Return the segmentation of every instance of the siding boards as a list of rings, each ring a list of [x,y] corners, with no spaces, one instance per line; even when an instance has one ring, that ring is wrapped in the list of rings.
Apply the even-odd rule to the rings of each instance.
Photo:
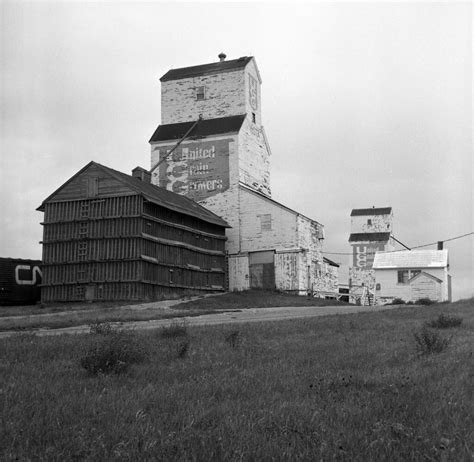
[[[185,292],[223,290],[225,283],[225,228],[176,212],[146,201],[140,194],[131,195],[129,191],[117,186],[118,182],[114,180],[101,182],[101,177],[95,184],[88,175],[77,177],[44,204],[43,261],[44,266],[42,292],[42,301],[127,300],[152,299],[174,295]],[[99,197],[113,192],[119,194],[112,197]],[[94,197],[84,198],[88,194]]]

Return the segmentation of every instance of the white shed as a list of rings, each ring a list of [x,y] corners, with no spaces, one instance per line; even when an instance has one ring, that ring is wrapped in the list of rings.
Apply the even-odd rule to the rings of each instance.
[[[397,298],[413,302],[423,298],[428,298],[435,301],[451,301],[451,278],[448,272],[449,268],[448,249],[442,250],[421,250],[405,251],[377,252],[374,259],[373,268],[375,272],[376,288],[376,296],[380,304]]]

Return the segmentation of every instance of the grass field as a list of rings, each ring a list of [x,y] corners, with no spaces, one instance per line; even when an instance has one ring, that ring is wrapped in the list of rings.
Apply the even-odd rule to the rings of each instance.
[[[90,375],[80,366],[81,360],[90,348],[108,341],[110,334],[44,337],[22,334],[0,341],[0,460],[216,460],[345,460],[349,461],[414,460],[468,461],[473,459],[474,300],[423,307],[405,307],[389,311],[256,324],[191,328],[177,325],[174,331],[133,332],[128,339],[146,354],[146,361],[132,366],[126,373]],[[431,331],[451,341],[441,353],[421,355],[417,350],[414,333],[443,313],[463,318],[460,326]]]
[[[197,316],[218,311],[259,307],[344,305],[334,300],[325,300],[286,294],[275,291],[257,290],[252,290],[247,292],[229,293],[208,297],[192,298],[165,310],[152,303],[140,304],[136,302],[132,305],[128,302],[100,302],[84,304],[76,303],[51,304],[43,307],[37,306],[22,306],[0,307],[0,332],[14,330],[20,331],[43,328],[59,328],[91,324],[98,321],[120,322],[141,321],[189,316]]]

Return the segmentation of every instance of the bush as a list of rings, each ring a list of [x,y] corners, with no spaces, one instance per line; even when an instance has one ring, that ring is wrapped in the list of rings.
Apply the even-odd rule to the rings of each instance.
[[[96,375],[100,373],[108,374],[113,373],[119,374],[127,372],[131,365],[141,363],[146,357],[146,352],[143,347],[139,344],[136,338],[133,334],[122,331],[107,331],[107,335],[94,336],[94,339],[83,354],[80,360],[80,365],[88,372],[92,375]]]
[[[434,301],[428,298],[422,298],[417,300],[416,299],[416,304],[425,305],[431,305],[436,303],[436,301]]]
[[[391,303],[391,305],[394,305],[405,304],[405,301],[403,299],[399,298],[395,298]]]
[[[425,324],[429,327],[441,329],[446,328],[457,327],[461,325],[463,320],[461,317],[457,316],[450,315],[440,314],[437,319]]]
[[[94,323],[90,324],[90,334],[107,335],[111,333],[112,333],[112,325],[108,322],[103,322],[97,321]]]
[[[232,348],[238,348],[242,341],[242,337],[240,331],[236,330],[227,334],[225,338],[226,343]]]
[[[185,358],[188,352],[190,344],[190,340],[187,338],[183,340],[178,342],[176,346],[176,351],[177,357],[181,359]]]
[[[187,328],[185,321],[181,322],[183,323],[173,322],[168,326],[163,327],[161,330],[161,337],[166,338],[186,337],[188,335]]]
[[[419,331],[414,333],[415,343],[416,341],[416,349],[422,354],[430,354],[439,353],[443,351],[447,348],[449,344],[451,339],[443,336],[439,333],[431,330],[424,325]]]

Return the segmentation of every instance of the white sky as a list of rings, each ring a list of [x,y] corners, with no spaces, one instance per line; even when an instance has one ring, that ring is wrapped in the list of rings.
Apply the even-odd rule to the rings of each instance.
[[[446,239],[473,231],[472,76],[472,3],[453,3],[356,3],[229,3],[5,2],[0,0],[1,89],[0,94],[1,204],[0,257],[41,258],[42,214],[35,210],[47,196],[91,160],[128,173],[137,165],[150,168],[148,140],[160,121],[160,77],[170,69],[218,61],[217,54],[223,50],[231,60],[244,55],[255,55],[262,78],[262,119],[273,154],[271,183],[273,198],[326,225],[325,252],[351,252],[348,242],[351,208],[393,206],[395,236],[410,247]],[[474,240],[472,236],[448,243],[455,299],[474,295]],[[346,266],[349,256],[326,255]]]

